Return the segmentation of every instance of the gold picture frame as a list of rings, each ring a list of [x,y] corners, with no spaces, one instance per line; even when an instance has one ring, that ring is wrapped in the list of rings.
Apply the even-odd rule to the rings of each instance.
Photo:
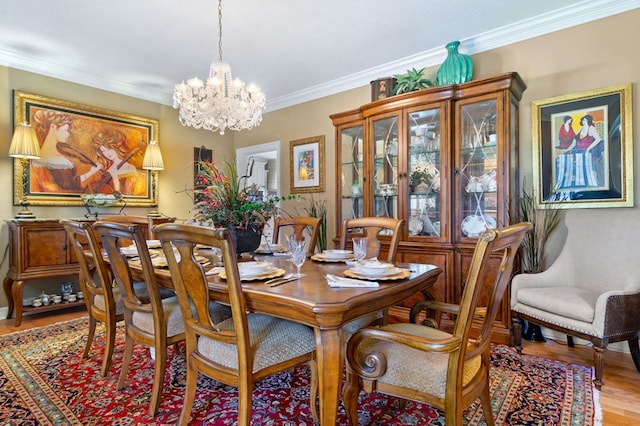
[[[632,84],[628,83],[599,89],[535,101],[532,104],[532,115],[534,190],[537,204],[542,207],[549,206],[562,208],[632,207],[634,203],[633,192]]]
[[[324,162],[325,136],[321,135],[302,139],[290,141],[290,159],[291,163],[290,172],[290,193],[304,193],[325,192]]]
[[[141,169],[146,147],[151,140],[158,140],[158,121],[151,119],[67,101],[14,90],[14,127],[23,122],[29,122],[36,132],[41,148],[41,158],[28,162],[18,159],[14,160],[14,206],[25,202],[31,205],[64,206],[84,206],[83,196],[90,194],[112,194],[128,206],[157,206],[158,194],[157,180],[153,178],[152,172]]]

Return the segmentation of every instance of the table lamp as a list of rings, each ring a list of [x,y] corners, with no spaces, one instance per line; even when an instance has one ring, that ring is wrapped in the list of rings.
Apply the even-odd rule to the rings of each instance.
[[[157,171],[164,169],[164,166],[161,152],[157,141],[152,140],[148,143],[143,160],[142,169],[151,171],[152,177],[152,184],[155,188],[157,176]],[[148,216],[157,217],[162,216],[157,210],[153,210],[148,213]]]
[[[25,121],[16,126],[11,142],[8,155],[19,160],[22,168],[23,188],[28,178],[28,170],[29,160],[41,158],[40,146],[35,131],[31,125]],[[23,198],[21,202],[22,209],[15,217],[18,219],[35,218],[34,214],[28,210],[28,203],[23,192]]]

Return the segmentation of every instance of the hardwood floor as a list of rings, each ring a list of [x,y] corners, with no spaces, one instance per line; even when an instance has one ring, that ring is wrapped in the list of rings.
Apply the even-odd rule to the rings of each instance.
[[[608,351],[605,356],[606,364],[604,375],[604,385],[600,394],[600,399],[603,415],[603,426],[634,426],[640,424],[640,373],[636,370],[629,354],[620,352]],[[578,346],[572,349],[568,348],[565,341],[559,341],[547,340],[547,343],[534,343],[523,341],[523,352],[564,361],[592,365],[593,361],[593,348],[585,346]],[[87,315],[86,310],[80,307],[67,310],[29,315],[24,316],[20,327],[14,327],[14,320],[0,320],[0,335],[82,317]]]

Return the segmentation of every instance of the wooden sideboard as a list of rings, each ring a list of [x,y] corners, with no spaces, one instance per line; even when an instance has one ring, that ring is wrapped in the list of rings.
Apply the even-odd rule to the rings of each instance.
[[[23,292],[25,283],[31,280],[78,275],[79,267],[65,230],[57,219],[14,219],[7,221],[9,233],[9,267],[7,275],[4,280],[4,290],[8,303],[8,310],[7,319],[11,318],[15,309],[15,327],[20,326],[23,312],[37,312],[48,311],[84,305],[84,301],[64,302],[37,307],[23,306]]]

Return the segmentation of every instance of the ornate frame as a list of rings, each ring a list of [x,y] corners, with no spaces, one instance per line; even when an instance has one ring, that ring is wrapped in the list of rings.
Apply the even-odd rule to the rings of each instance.
[[[14,205],[18,205],[25,201],[31,205],[68,206],[83,206],[82,194],[114,194],[129,206],[157,206],[158,185],[152,173],[141,168],[146,147],[150,140],[158,140],[158,121],[150,119],[14,90],[14,126],[22,122],[29,122],[36,131],[42,150],[42,159],[29,162],[14,160]]]
[[[564,208],[633,207],[633,156],[631,83],[614,86],[532,102],[532,115],[534,187],[536,202],[540,207],[549,206]],[[568,131],[563,129],[566,122]],[[584,130],[581,126],[586,123]]]
[[[290,193],[303,193],[324,192],[325,188],[324,165],[325,161],[324,156],[325,135],[321,135],[302,139],[290,141]]]

